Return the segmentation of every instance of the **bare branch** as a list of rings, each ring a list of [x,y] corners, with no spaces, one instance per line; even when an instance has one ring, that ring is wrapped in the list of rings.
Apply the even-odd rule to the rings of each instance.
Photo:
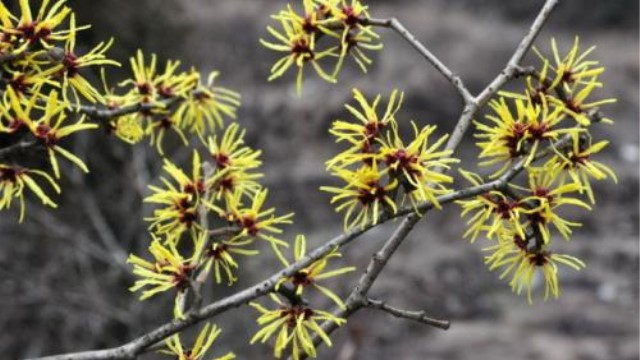
[[[23,140],[14,144],[0,149],[0,161],[8,158],[13,154],[35,147],[39,145],[38,141],[34,140]]]
[[[465,104],[469,104],[474,100],[471,94],[467,89],[462,79],[451,70],[443,63],[413,35],[410,31],[405,28],[400,21],[395,18],[385,19],[371,19],[365,18],[360,21],[364,25],[370,25],[390,28],[394,30],[413,47],[428,61],[451,83],[462,98]]]
[[[448,148],[452,149],[458,145],[476,112],[510,80],[514,78],[518,73],[518,69],[523,58],[531,47],[535,39],[541,30],[544,24],[559,1],[560,0],[547,0],[545,4],[531,26],[529,31],[522,40],[518,46],[516,52],[514,53],[505,67],[496,77],[479,95],[475,97],[472,105],[465,108],[451,136]]]
[[[384,311],[396,317],[415,321],[441,329],[446,330],[450,328],[450,321],[435,319],[428,316],[425,311],[412,311],[398,308],[388,305],[383,301],[367,298],[364,302],[364,306],[368,308]]]

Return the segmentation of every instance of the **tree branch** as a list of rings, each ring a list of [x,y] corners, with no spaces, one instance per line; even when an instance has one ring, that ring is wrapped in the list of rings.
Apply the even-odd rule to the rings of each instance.
[[[4,148],[0,148],[0,160],[8,159],[12,154],[23,151],[30,148],[38,146],[39,144],[37,140],[23,140],[11,145]]]
[[[415,321],[441,329],[446,330],[450,328],[450,321],[435,319],[428,316],[425,311],[412,311],[393,307],[382,301],[369,298],[364,299],[364,306],[368,308],[384,311],[396,317]]]
[[[462,79],[451,70],[443,63],[428,49],[408,30],[404,27],[400,21],[395,18],[385,19],[376,19],[364,18],[360,21],[362,25],[369,25],[390,28],[394,30],[423,56],[428,61],[451,83],[462,98],[465,104],[469,104],[474,100],[471,94],[467,89]]]

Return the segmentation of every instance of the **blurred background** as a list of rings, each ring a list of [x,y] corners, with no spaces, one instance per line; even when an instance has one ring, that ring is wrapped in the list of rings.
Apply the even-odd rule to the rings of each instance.
[[[612,142],[598,159],[610,165],[619,176],[618,186],[608,181],[595,183],[597,206],[593,212],[576,212],[571,218],[584,223],[569,244],[556,241],[561,249],[586,261],[589,267],[579,273],[569,271],[560,275],[564,294],[559,300],[528,305],[483,265],[480,243],[471,246],[461,238],[465,227],[455,207],[428,214],[394,256],[373,289],[372,295],[400,307],[425,310],[433,316],[452,320],[452,328],[445,332],[364,309],[349,320],[349,324],[334,335],[334,347],[320,350],[319,358],[352,359],[638,359],[638,236],[639,119],[638,108],[638,2],[634,0],[600,1],[564,0],[560,4],[536,43],[546,51],[552,35],[566,48],[577,34],[585,45],[598,45],[594,56],[607,67],[601,97],[616,97],[618,103],[603,110],[617,122],[612,126],[599,126],[594,135]],[[327,134],[331,121],[346,115],[342,105],[351,100],[351,89],[356,86],[370,95],[398,88],[407,93],[400,119],[437,124],[440,133],[450,132],[460,112],[460,101],[450,85],[396,34],[381,30],[386,50],[374,56],[375,64],[365,76],[349,65],[336,86],[308,77],[302,98],[296,98],[292,76],[267,83],[268,70],[276,55],[258,45],[272,14],[285,5],[285,1],[247,0],[91,0],[69,0],[80,22],[94,25],[82,35],[86,47],[113,36],[117,41],[110,54],[124,63],[139,47],[164,59],[179,59],[204,71],[221,70],[220,84],[243,93],[239,122],[248,129],[248,144],[263,151],[265,184],[270,187],[270,202],[282,212],[295,211],[297,221],[287,232],[290,239],[302,231],[317,246],[341,232],[341,215],[335,214],[319,186],[332,183],[322,164],[340,149]],[[29,203],[26,222],[18,226],[16,213],[3,212],[0,217],[0,341],[0,354],[9,359],[117,346],[169,320],[172,300],[156,297],[141,303],[127,289],[134,282],[125,260],[128,252],[142,253],[148,244],[143,218],[151,211],[140,202],[160,173],[160,162],[155,151],[144,144],[132,147],[97,132],[74,142],[75,152],[83,154],[93,172],[86,176],[68,167],[63,185],[64,195],[56,212]],[[372,17],[397,17],[440,58],[463,77],[473,93],[482,89],[502,68],[542,5],[542,1],[461,0],[401,1],[370,0]],[[215,354],[233,350],[240,359],[270,358],[272,353],[268,347],[246,345],[256,329],[254,311],[243,307],[214,319],[223,329]],[[395,223],[371,231],[344,250],[346,261],[362,269],[394,228]],[[266,257],[243,260],[240,282],[233,286],[207,289],[209,298],[219,298],[261,280],[277,261],[265,264]],[[476,151],[470,137],[459,150],[464,166],[473,170]],[[330,284],[340,294],[346,296],[358,273]],[[169,155],[178,162],[188,159],[189,153],[177,147]],[[151,354],[142,358],[163,358]]]

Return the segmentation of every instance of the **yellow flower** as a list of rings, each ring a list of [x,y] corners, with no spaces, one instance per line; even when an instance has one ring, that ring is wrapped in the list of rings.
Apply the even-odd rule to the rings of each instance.
[[[261,154],[260,150],[256,151],[244,145],[244,140],[245,130],[240,130],[238,123],[232,123],[226,130],[222,138],[219,143],[217,136],[209,137],[207,142],[209,153],[215,162],[218,169],[222,169],[231,168],[235,170],[248,170],[258,168],[262,162],[258,159]]]
[[[85,77],[81,75],[81,70],[86,67],[110,65],[121,66],[118,62],[107,58],[105,54],[113,44],[113,38],[107,42],[102,42],[97,45],[86,54],[80,55],[75,53],[76,38],[76,33],[79,29],[76,26],[75,14],[71,14],[69,35],[64,47],[64,52],[59,64],[45,71],[47,73],[56,74],[60,74],[62,78],[61,82],[63,97],[68,104],[68,97],[67,92],[70,87],[74,95],[77,106],[80,102],[78,93],[87,100],[93,103],[98,102],[104,102],[103,97],[98,90],[93,87]]]
[[[474,123],[478,132],[473,136],[481,140],[477,144],[482,150],[479,156],[480,159],[485,158],[492,158],[479,163],[480,166],[490,166],[495,164],[504,163],[501,169],[497,170],[494,176],[502,173],[512,164],[513,160],[525,154],[525,150],[524,146],[527,132],[530,125],[526,121],[524,114],[524,105],[522,101],[516,100],[517,109],[518,113],[514,117],[504,97],[499,100],[494,99],[488,102],[494,113],[486,115],[486,119],[491,123],[485,124],[475,120]]]
[[[301,15],[294,10],[290,4],[288,5],[286,9],[281,11],[277,14],[272,16],[272,19],[280,21],[286,21],[299,24],[303,31],[311,36],[313,42],[322,35],[328,35],[336,38],[340,38],[340,34],[332,30],[328,25],[332,22],[331,9],[325,5],[315,0],[302,0],[303,10],[303,14]]]
[[[429,201],[437,208],[441,207],[435,195],[441,195],[451,191],[443,185],[453,182],[453,177],[443,174],[437,170],[449,168],[449,164],[458,162],[458,160],[450,158],[452,151],[438,150],[449,136],[442,136],[432,144],[429,143],[429,136],[436,130],[436,126],[426,126],[419,130],[416,124],[412,122],[415,138],[410,144],[405,146],[401,137],[398,133],[397,123],[392,123],[391,131],[387,133],[387,138],[380,149],[380,154],[385,163],[390,169],[391,176],[397,179],[415,207],[417,202]]]
[[[329,11],[332,20],[342,23],[343,29],[340,39],[340,52],[339,59],[333,74],[334,78],[339,73],[346,57],[350,54],[363,72],[367,73],[367,68],[373,61],[365,54],[363,50],[382,50],[383,44],[379,42],[379,35],[374,31],[372,26],[362,24],[362,20],[369,17],[366,6],[359,0],[351,0],[351,2],[344,0],[328,0],[321,2]]]
[[[7,80],[7,85],[13,89],[19,97],[33,94],[34,90],[40,89],[45,84],[53,86],[57,86],[57,83],[41,72],[35,71],[25,71],[5,69],[5,75],[11,75],[11,78]]]
[[[65,0],[60,0],[56,2],[47,10],[50,0],[43,0],[38,11],[34,19],[29,0],[19,0],[21,14],[18,23],[14,25],[11,19],[16,18],[0,3],[0,18],[2,21],[2,30],[7,33],[18,37],[29,44],[39,42],[45,47],[51,46],[51,41],[63,41],[76,34],[71,34],[69,30],[55,30],[61,25],[71,12],[71,9],[65,5]],[[86,26],[81,28],[84,29],[89,28]]]
[[[274,310],[270,310],[255,302],[249,304],[262,314],[257,321],[262,328],[251,338],[251,345],[257,341],[264,343],[270,339],[277,331],[274,350],[274,354],[275,358],[281,358],[284,352],[287,348],[291,348],[291,353],[294,360],[300,359],[300,355],[303,353],[311,357],[316,357],[316,350],[312,340],[312,335],[314,334],[320,337],[327,346],[331,346],[332,342],[326,333],[321,328],[319,323],[326,321],[330,321],[340,325],[346,323],[345,319],[339,318],[326,311],[318,310],[298,305],[288,305],[283,302],[276,296],[271,293],[271,299],[278,305],[278,309]]]
[[[130,65],[133,73],[133,79],[128,79],[118,84],[121,86],[132,85],[137,98],[137,102],[146,103],[156,103],[156,86],[155,88],[157,60],[156,54],[151,54],[151,59],[148,65],[146,63],[144,53],[139,48],[135,55],[137,56],[129,58]]]
[[[362,142],[367,142],[371,145],[372,140],[381,135],[383,130],[395,121],[395,115],[400,108],[402,104],[404,94],[396,89],[393,90],[389,98],[385,113],[381,116],[378,115],[377,108],[381,99],[381,95],[377,95],[370,104],[359,90],[354,88],[353,91],[354,98],[361,108],[361,111],[348,104],[344,106],[361,124],[338,120],[333,123],[330,133],[336,137],[338,142],[345,140],[355,146],[362,146]]]
[[[594,89],[598,88],[598,83],[593,80],[577,92],[574,96],[569,98],[565,101],[552,97],[548,99],[566,114],[570,116],[579,124],[585,127],[590,125],[591,121],[589,116],[589,112],[591,109],[595,109],[603,105],[610,104],[617,102],[616,99],[611,98],[590,102],[586,101]],[[604,118],[600,120],[608,123],[612,123],[612,119]]]
[[[550,108],[546,98],[542,98],[541,104],[536,104],[529,96],[526,100],[518,98],[514,99],[516,107],[516,115],[514,116],[504,98],[499,101],[493,100],[489,103],[496,115],[487,115],[490,124],[475,122],[478,133],[474,136],[481,140],[476,144],[482,149],[479,158],[490,158],[480,163],[481,166],[490,166],[496,164],[503,164],[495,173],[491,177],[497,177],[507,170],[514,160],[522,156],[527,156],[526,166],[528,166],[534,158],[541,144],[550,144],[558,139],[561,134],[582,132],[577,127],[563,128],[558,127],[565,118],[563,114],[563,107],[557,106],[553,109]]]
[[[150,144],[155,146],[160,155],[164,155],[163,143],[166,132],[172,130],[186,147],[190,143],[179,125],[179,119],[174,113],[173,115],[165,111],[160,110],[156,114],[157,118],[149,122],[146,132],[150,137]]]
[[[48,197],[35,180],[36,175],[37,176],[47,181],[56,193],[60,193],[60,189],[56,182],[45,172],[33,169],[27,169],[20,167],[0,164],[0,210],[9,209],[14,198],[18,199],[20,203],[20,214],[19,221],[22,222],[25,214],[25,206],[24,193],[25,187],[32,192],[41,200],[43,204],[55,208],[57,207],[56,203]]]
[[[509,284],[513,292],[519,295],[525,290],[530,304],[533,302],[532,297],[536,273],[542,275],[544,282],[544,300],[547,301],[551,294],[555,299],[559,297],[560,293],[558,275],[558,264],[562,264],[578,271],[585,267],[585,264],[577,258],[569,255],[559,254],[544,250],[529,250],[518,247],[518,241],[510,241],[505,238],[503,246],[512,248],[509,255],[505,256],[498,261],[493,262],[490,268],[491,270],[504,268],[500,277],[502,279],[511,274],[511,279]]]
[[[305,288],[311,286],[315,288],[336,303],[340,308],[345,309],[345,306],[340,297],[329,289],[318,284],[318,281],[337,276],[356,270],[356,267],[345,267],[329,271],[324,271],[330,259],[342,257],[337,248],[335,248],[324,256],[290,276],[279,280],[276,286],[276,291],[284,283],[291,283],[294,287],[295,293],[301,297]],[[295,240],[294,255],[294,262],[300,261],[306,255],[306,240],[304,235],[298,235]],[[284,257],[280,255],[279,259],[285,267],[290,267],[290,262]]]
[[[176,112],[176,118],[182,119],[180,125],[181,128],[194,132],[202,138],[207,132],[212,132],[218,128],[223,128],[224,124],[224,116],[235,120],[237,109],[241,104],[240,99],[240,95],[234,91],[214,85],[219,72],[212,72],[209,76],[206,84],[199,84],[195,90],[191,91],[181,103]]]
[[[280,234],[283,232],[278,226],[292,223],[293,213],[280,216],[274,216],[275,208],[263,209],[268,192],[265,188],[253,195],[251,207],[245,208],[241,202],[243,195],[240,191],[236,191],[233,197],[227,198],[227,210],[226,217],[228,221],[236,225],[241,229],[240,236],[245,236],[267,240],[277,252],[277,246],[289,246],[286,242],[276,238],[273,234]]]
[[[350,4],[348,0],[319,0],[319,3],[323,4],[328,10],[332,18],[336,19],[342,22],[346,28],[351,28],[361,26],[360,21],[362,17],[369,17],[367,10],[369,6],[365,6],[360,0],[350,0]]]
[[[550,206],[548,205],[544,205],[532,210],[522,210],[526,215],[527,221],[526,226],[534,228],[541,234],[544,243],[549,243],[551,236],[549,225],[553,224],[555,227],[565,240],[569,240],[570,236],[572,232],[571,227],[580,227],[582,223],[568,221],[559,216],[556,209],[559,205]]]
[[[65,111],[65,102],[58,102],[58,94],[55,90],[50,92],[42,117],[36,121],[32,119],[30,113],[34,107],[39,95],[39,89],[31,98],[25,108],[21,103],[17,95],[12,88],[8,88],[7,93],[11,109],[18,120],[28,127],[33,134],[44,146],[48,152],[51,165],[56,178],[60,178],[60,174],[58,162],[56,155],[59,154],[73,163],[83,171],[88,173],[88,168],[82,160],[72,153],[58,145],[62,139],[77,132],[87,130],[99,128],[97,124],[90,124],[84,123],[86,117],[82,116],[76,123],[68,125],[63,124],[67,118]]]
[[[226,277],[228,285],[231,285],[237,281],[237,277],[234,272],[239,266],[235,260],[234,255],[239,255],[250,256],[257,255],[260,251],[246,249],[242,248],[253,243],[253,239],[242,236],[234,236],[238,231],[230,232],[231,239],[220,239],[212,242],[206,249],[202,249],[204,257],[204,263],[203,272],[208,273],[213,270],[214,279],[218,284],[222,282],[223,275]],[[209,234],[203,232],[203,236],[199,240],[196,248],[200,249],[202,242],[206,240]],[[198,258],[201,253],[197,253],[193,258]]]
[[[224,197],[230,197],[237,191],[246,196],[253,196],[262,187],[255,181],[264,175],[250,171],[257,168],[263,163],[259,159],[261,151],[257,151],[245,146],[244,139],[245,131],[240,129],[237,123],[233,123],[226,130],[220,141],[217,136],[209,137],[207,143],[207,147],[213,163],[216,165],[216,172],[225,172],[218,179],[212,188],[215,200],[219,200]]]
[[[560,83],[563,87],[564,91],[570,93],[575,89],[577,85],[585,85],[591,82],[605,71],[604,67],[600,65],[598,61],[590,60],[587,58],[595,49],[595,45],[580,53],[580,46],[579,37],[576,36],[572,47],[563,57],[560,53],[555,38],[551,38],[551,44],[555,66],[551,67],[555,74],[549,88],[553,89]],[[542,55],[538,49],[534,48],[534,51],[543,62],[549,62],[546,57]],[[603,85],[598,82],[598,86]]]
[[[471,236],[470,240],[473,244],[481,232],[485,231],[487,238],[491,239],[498,231],[506,226],[513,228],[520,237],[525,237],[523,226],[520,221],[521,216],[524,209],[519,201],[508,197],[501,191],[493,190],[470,199],[455,201],[461,206],[462,210],[461,217],[465,217],[469,213],[476,212],[467,222],[468,228],[463,237]],[[460,169],[460,173],[474,186],[478,186],[484,183],[482,178],[475,174]]]
[[[527,208],[522,210],[522,213],[526,214],[528,220],[527,224],[540,233],[545,244],[550,241],[550,234],[549,225],[553,224],[564,238],[568,240],[571,233],[571,227],[577,227],[581,224],[568,221],[560,217],[557,213],[560,207],[566,205],[578,206],[591,211],[591,206],[578,199],[565,196],[569,193],[581,192],[582,188],[579,184],[571,183],[564,184],[558,183],[556,174],[544,168],[538,168],[529,170],[529,187],[525,188],[513,185],[512,187],[526,192],[526,195],[518,200],[520,204],[526,204]]]
[[[345,59],[349,54],[354,59],[364,74],[367,73],[367,67],[371,65],[373,61],[367,55],[363,50],[372,51],[378,51],[383,49],[383,44],[379,42],[379,35],[374,32],[371,27],[362,27],[357,30],[345,30],[341,39],[340,54],[338,62],[334,71],[333,76],[336,77],[342,68]]]
[[[173,356],[177,360],[202,360],[220,334],[221,333],[221,329],[215,325],[211,325],[210,323],[205,323],[196,340],[191,348],[185,348],[180,338],[180,334],[175,334],[164,341],[169,350],[160,350],[162,354]],[[235,359],[235,355],[232,353],[227,353],[225,356],[213,358],[212,360],[228,360]]]
[[[135,144],[142,140],[145,134],[145,131],[142,126],[137,116],[133,115],[134,116],[124,116],[116,118],[110,121],[110,129],[116,137],[130,144]]]
[[[198,219],[202,198],[216,180],[215,176],[205,179],[199,154],[194,149],[192,160],[192,173],[190,177],[185,172],[166,158],[163,168],[170,178],[160,177],[164,187],[149,186],[153,193],[144,199],[144,202],[160,205],[164,207],[155,209],[152,217],[144,219],[151,222],[150,229],[157,234],[166,234],[169,241],[179,241],[183,232],[188,231],[194,241],[198,238],[199,225]]]
[[[169,60],[166,64],[164,73],[158,75],[154,82],[157,94],[162,98],[167,99],[178,97],[183,98],[187,96],[189,92],[194,90],[197,86],[199,81],[199,74],[197,71],[193,70],[186,72],[177,73],[177,71],[180,66],[180,61],[173,61]]]
[[[571,146],[564,149],[554,149],[556,153],[543,167],[553,172],[560,172],[561,179],[560,182],[565,183],[567,175],[576,184],[581,188],[580,192],[586,192],[592,204],[596,203],[590,181],[591,178],[598,180],[610,178],[617,183],[617,178],[614,172],[610,168],[603,164],[592,159],[591,156],[599,152],[607,146],[610,141],[600,141],[594,144],[582,137],[575,134],[572,138]]]
[[[326,57],[337,56],[336,52],[337,46],[331,47],[325,50],[317,51],[315,45],[315,34],[309,34],[305,29],[305,25],[297,21],[286,18],[280,18],[279,21],[283,30],[282,34],[269,25],[267,28],[268,32],[280,43],[273,43],[260,39],[261,44],[269,49],[287,54],[275,63],[270,70],[271,74],[268,80],[271,81],[282,76],[287,70],[293,66],[298,67],[297,74],[296,87],[298,95],[302,94],[304,66],[308,63],[310,63],[318,75],[327,82],[334,83],[336,82],[334,78],[322,69],[318,61]]]
[[[326,186],[320,187],[321,190],[336,194],[331,200],[331,203],[343,202],[335,208],[337,212],[345,210],[344,223],[345,230],[358,226],[364,227],[370,221],[374,224],[378,223],[381,208],[386,208],[394,213],[398,212],[392,192],[398,186],[398,182],[395,178],[388,184],[383,183],[383,177],[387,175],[389,169],[379,171],[375,160],[371,166],[364,165],[355,171],[344,169],[338,169],[332,174],[338,177],[346,183],[344,188]]]
[[[189,259],[184,259],[172,242],[167,242],[168,247],[163,246],[157,238],[152,235],[153,239],[152,243],[149,247],[149,251],[154,259],[153,263],[131,254],[126,262],[133,264],[133,274],[139,278],[129,290],[133,292],[143,289],[140,300],[144,300],[157,294],[171,289],[175,289],[180,293],[190,286],[190,278],[194,269]]]
[[[216,170],[216,180],[212,183],[211,190],[213,200],[218,200],[225,199],[228,201],[232,198],[237,196],[239,197],[244,196],[253,197],[261,190],[262,186],[255,180],[262,178],[264,174],[243,171],[229,167],[221,170]]]
[[[380,157],[376,149],[377,143],[384,138],[384,130],[396,122],[395,115],[402,105],[403,93],[397,90],[393,90],[389,98],[387,106],[383,115],[379,117],[377,109],[382,97],[378,94],[370,104],[358,89],[354,89],[353,94],[361,109],[361,111],[350,105],[344,105],[347,109],[355,118],[359,123],[355,123],[347,121],[339,120],[334,121],[329,132],[337,138],[336,142],[346,141],[351,144],[350,148],[340,153],[326,163],[327,169],[343,168],[358,163],[370,165]]]

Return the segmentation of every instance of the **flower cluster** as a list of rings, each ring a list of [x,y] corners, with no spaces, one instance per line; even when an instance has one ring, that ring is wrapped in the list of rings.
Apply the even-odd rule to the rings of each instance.
[[[174,317],[185,316],[188,290],[198,291],[198,286],[212,273],[216,283],[227,282],[230,286],[237,280],[238,262],[235,255],[257,255],[258,251],[250,247],[258,240],[266,241],[286,268],[291,265],[280,249],[289,245],[280,236],[283,225],[291,223],[292,214],[276,216],[275,209],[265,207],[268,192],[255,181],[259,174],[253,171],[260,165],[259,153],[247,147],[237,124],[229,126],[221,140],[216,137],[209,138],[206,143],[208,152],[207,161],[203,162],[199,152],[193,151],[191,172],[186,172],[167,159],[164,166],[165,176],[161,178],[162,186],[150,186],[153,193],[144,200],[156,207],[149,220],[153,241],[149,249],[154,260],[146,260],[135,255],[129,256],[137,279],[130,291],[143,291],[139,299],[143,300],[170,290],[175,294]],[[315,357],[315,349],[311,340],[312,332],[322,337],[329,346],[331,342],[316,322],[328,320],[341,324],[346,320],[336,318],[326,312],[308,307],[302,297],[307,287],[312,287],[341,307],[345,307],[339,296],[318,282],[355,270],[352,266],[325,271],[330,260],[341,256],[337,249],[333,250],[292,275],[277,282],[275,292],[290,292],[287,305],[273,295],[281,306],[279,310],[268,310],[256,304],[251,304],[264,314],[257,320],[262,327],[252,340],[266,342],[277,329],[281,329],[276,340],[275,356],[279,357],[289,346],[294,357],[298,358],[301,352]],[[295,241],[293,261],[297,262],[304,259],[306,251],[306,239],[300,234]],[[170,340],[168,353],[183,356],[186,352],[180,347],[178,338]],[[203,354],[204,348],[198,348],[199,339],[191,352],[193,359]],[[191,239],[186,244],[180,241],[186,237]]]
[[[203,145],[208,151],[204,162],[198,150],[193,150],[191,170],[187,172],[166,158],[163,170],[167,176],[161,177],[161,185],[150,185],[151,194],[144,201],[155,206],[152,215],[145,219],[150,223],[149,230],[153,236],[163,239],[164,244],[181,249],[182,253],[187,253],[181,242],[185,237],[190,239],[189,266],[199,274],[208,274],[212,269],[216,282],[220,283],[224,277],[230,285],[238,278],[234,275],[238,265],[234,255],[254,255],[258,252],[250,247],[259,239],[268,241],[275,249],[288,244],[277,237],[282,231],[281,227],[292,222],[293,213],[280,216],[274,215],[276,209],[264,207],[268,192],[255,181],[262,176],[256,170],[260,166],[259,153],[246,146],[243,139],[244,132],[239,132],[237,123],[228,127],[220,142],[217,137],[210,137]],[[139,290],[138,284],[144,284],[152,274],[144,273],[132,290]],[[176,287],[168,286],[164,290]]]
[[[318,284],[319,281],[338,276],[355,270],[355,267],[345,267],[333,270],[325,271],[330,259],[342,257],[337,248],[289,276],[281,278],[276,284],[275,293],[269,295],[278,306],[277,310],[268,310],[257,303],[250,304],[262,314],[257,321],[261,328],[254,336],[250,342],[260,341],[264,343],[278,331],[274,348],[274,356],[279,359],[288,347],[294,359],[298,359],[302,353],[312,357],[316,357],[316,350],[311,336],[314,334],[322,338],[326,345],[331,346],[331,341],[319,325],[317,321],[331,321],[339,325],[345,324],[346,320],[336,317],[330,313],[309,306],[304,296],[307,288],[313,288],[334,302],[339,307],[345,310],[345,305],[338,295],[326,287]],[[306,254],[306,239],[304,235],[297,235],[292,255],[295,263],[304,259]],[[291,264],[284,255],[278,252],[279,259],[285,267],[289,267]],[[276,293],[282,295],[287,300],[282,300]]]
[[[500,177],[515,166],[522,165],[526,176],[524,184],[514,179],[505,187],[485,193],[468,200],[458,201],[463,210],[462,216],[471,215],[465,236],[474,241],[482,234],[493,244],[484,249],[490,254],[484,259],[491,270],[498,269],[502,271],[501,278],[511,276],[510,284],[513,291],[519,294],[525,291],[531,303],[536,273],[544,278],[544,299],[559,296],[558,263],[580,271],[585,265],[581,260],[569,255],[555,253],[551,249],[554,231],[569,241],[574,228],[581,226],[578,222],[567,220],[562,213],[565,208],[576,207],[588,210],[596,203],[590,182],[609,178],[617,182],[614,171],[591,157],[607,147],[608,141],[594,141],[591,132],[594,120],[611,123],[609,119],[596,116],[597,106],[613,103],[615,99],[589,100],[594,90],[602,86],[599,77],[605,70],[597,61],[588,59],[594,48],[580,52],[578,38],[566,55],[560,55],[556,41],[552,40],[553,59],[547,59],[540,51],[535,50],[542,62],[541,71],[528,71],[524,93],[502,92],[500,98],[489,102],[493,113],[487,114],[485,122],[475,121],[477,144],[480,149],[481,166],[498,166],[490,178]],[[480,185],[485,181],[478,175],[461,170],[462,175],[473,185]]]
[[[221,332],[221,330],[215,325],[208,324],[207,322],[200,332],[192,347],[185,347],[182,342],[179,334],[175,334],[166,340],[164,344],[168,345],[166,350],[161,350],[160,353],[171,356],[177,360],[201,360],[205,359],[205,356]],[[212,360],[231,360],[236,358],[233,353],[228,353],[220,357],[213,358]]]
[[[398,206],[408,199],[415,209],[421,202],[430,202],[436,207],[440,207],[437,196],[450,192],[446,185],[453,182],[453,178],[442,173],[437,169],[445,169],[458,161],[450,157],[451,151],[441,149],[447,138],[446,134],[432,142],[431,137],[437,127],[428,125],[422,128],[411,122],[414,134],[413,141],[406,143],[400,133],[396,115],[401,106],[403,94],[395,89],[391,94],[384,113],[379,116],[378,107],[382,99],[379,94],[370,103],[359,90],[354,89],[354,97],[361,109],[346,104],[347,109],[356,121],[337,120],[333,123],[330,133],[335,136],[338,142],[346,142],[351,146],[327,162],[327,168],[338,178],[345,183],[344,187],[322,186],[322,190],[335,194],[330,202],[339,204],[335,211],[345,211],[344,224],[345,230],[358,226],[363,227],[370,222],[375,224],[379,221],[381,210],[396,214]]]
[[[107,58],[106,54],[113,41],[102,42],[84,53],[77,52],[75,44],[78,32],[88,28],[88,26],[77,26],[75,15],[64,0],[39,2],[37,9],[33,9],[30,0],[20,0],[16,5],[17,12],[12,12],[13,7],[0,2],[0,196],[0,210],[9,208],[16,198],[20,202],[20,222],[25,217],[25,190],[31,191],[45,205],[56,208],[56,203],[43,189],[41,182],[47,183],[56,193],[60,192],[58,181],[61,176],[59,158],[69,161],[85,172],[89,171],[83,160],[68,149],[68,141],[78,133],[97,128],[98,125],[86,122],[86,118],[78,114],[80,101],[95,103],[103,100],[103,96],[89,81],[89,71],[108,65],[120,66],[117,62]],[[28,159],[20,155],[25,148],[33,148],[37,156],[32,156]]]
[[[339,297],[329,289],[318,284],[318,281],[344,274],[355,270],[355,267],[345,267],[329,271],[324,271],[330,259],[342,257],[336,248],[314,262],[290,276],[280,279],[276,286],[276,291],[284,284],[290,284],[293,288],[296,296],[302,296],[304,291],[308,287],[312,287],[316,289],[336,303],[339,307],[344,309],[345,305]],[[306,238],[302,235],[297,235],[295,242],[293,262],[297,262],[303,259],[306,253]],[[280,260],[285,267],[291,266],[290,262],[282,256]]]
[[[324,80],[332,83],[337,81],[337,77],[347,57],[352,57],[364,73],[372,62],[365,51],[381,50],[383,46],[379,40],[379,36],[367,22],[369,17],[366,6],[359,0],[303,0],[301,9],[295,9],[290,5],[271,17],[279,23],[281,31],[270,26],[266,28],[273,37],[275,42],[263,40],[260,42],[266,47],[284,55],[271,67],[270,81],[280,77],[291,68],[297,68],[296,82],[298,94],[302,92],[305,65],[309,64],[318,75]],[[330,59],[334,59],[333,70],[327,72],[325,63]]]
[[[340,325],[344,324],[346,320],[335,316],[328,312],[311,308],[300,304],[292,305],[281,299],[276,295],[271,294],[271,298],[279,308],[270,310],[257,303],[253,302],[249,304],[262,314],[256,322],[263,327],[251,338],[251,343],[258,341],[264,343],[277,333],[274,350],[274,358],[281,358],[286,349],[291,348],[292,359],[299,360],[302,353],[312,357],[316,357],[316,351],[312,338],[313,334],[319,336],[327,346],[331,346],[332,342],[329,337],[320,326],[319,322],[330,321]]]
[[[117,137],[129,143],[137,143],[146,136],[162,156],[165,137],[170,132],[185,145],[189,144],[187,134],[196,134],[201,140],[218,128],[224,128],[224,118],[235,119],[237,108],[240,104],[240,95],[231,90],[216,86],[217,72],[212,72],[204,83],[202,75],[194,68],[184,71],[180,70],[181,65],[179,61],[168,60],[163,69],[158,67],[155,54],[146,59],[142,51],[138,51],[137,55],[129,60],[133,76],[118,85],[126,90],[120,95],[114,93],[114,89],[109,89],[105,82],[105,90],[108,94],[105,98],[104,104],[108,110],[115,111],[133,107],[138,111],[128,112],[122,116],[113,117],[110,121],[109,128]]]

